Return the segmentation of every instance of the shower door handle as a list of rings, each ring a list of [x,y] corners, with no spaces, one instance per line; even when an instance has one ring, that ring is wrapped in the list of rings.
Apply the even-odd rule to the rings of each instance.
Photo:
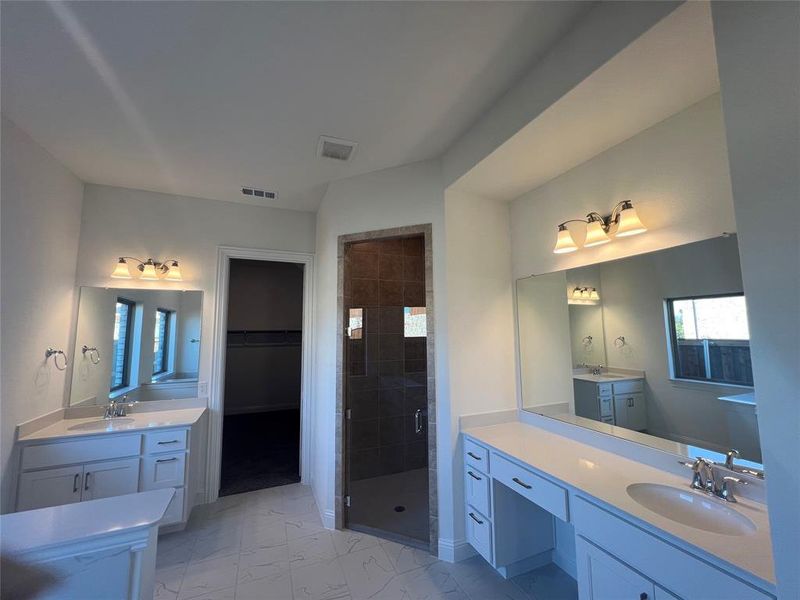
[[[415,426],[415,430],[416,434],[420,434],[423,430],[422,421],[421,417],[422,417],[422,409],[417,409],[414,414]]]

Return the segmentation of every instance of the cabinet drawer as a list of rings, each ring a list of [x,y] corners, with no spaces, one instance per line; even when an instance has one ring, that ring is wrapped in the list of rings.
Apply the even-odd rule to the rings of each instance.
[[[615,382],[612,384],[613,388],[613,394],[625,394],[641,392],[643,391],[643,380],[631,380],[627,381]]]
[[[612,395],[612,383],[598,383],[597,386],[597,391],[598,397],[603,396],[608,396]]]
[[[469,439],[465,438],[464,441],[464,454],[465,464],[470,465],[480,470],[485,473],[489,474],[489,453],[486,448],[477,444]]]
[[[491,564],[493,562],[492,553],[492,525],[489,520],[473,507],[467,505],[466,524],[466,535],[468,543],[486,560]]]
[[[145,434],[144,451],[147,454],[178,451],[186,449],[186,430],[171,430],[167,431],[152,432]]]
[[[729,573],[719,569],[629,522],[582,498],[576,497],[572,505],[573,521],[577,533],[595,543],[608,552],[680,597],[689,598],[698,598],[698,590],[714,590],[714,599],[737,600],[763,600],[774,599],[772,595],[741,580]]]
[[[170,487],[178,487],[184,485],[185,475],[185,453],[181,452],[172,454],[163,454],[144,457],[142,463],[142,470],[141,491],[145,491]]]
[[[184,503],[184,498],[185,488],[177,488],[175,493],[162,518],[158,525],[163,526],[169,525],[183,521]]]
[[[133,456],[139,455],[141,447],[141,435],[114,435],[108,437],[92,439],[86,439],[29,446],[24,447],[22,454],[22,469],[27,470],[62,465]]]
[[[537,475],[531,471],[512,462],[497,454],[493,454],[491,459],[492,463],[492,477],[525,497],[560,519],[568,522],[568,506],[567,491],[563,488],[548,480]]]
[[[465,470],[465,498],[467,503],[475,508],[483,514],[491,516],[489,478],[481,472],[472,467],[467,466]]]

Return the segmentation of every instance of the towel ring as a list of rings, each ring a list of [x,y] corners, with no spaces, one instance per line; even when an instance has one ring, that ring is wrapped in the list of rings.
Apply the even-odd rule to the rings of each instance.
[[[593,338],[591,335],[587,335],[589,336],[585,336],[582,340],[582,344],[586,347],[587,346],[591,346],[593,343]]]
[[[66,370],[68,361],[67,356],[63,350],[59,350],[51,348],[48,348],[45,353],[46,357],[46,360],[53,356],[54,356],[54,364],[57,369],[61,371]],[[63,366],[59,366],[58,356],[60,355],[63,359]]]
[[[618,336],[614,341],[614,346],[618,348],[621,348],[628,344],[627,343],[624,336]]]
[[[87,345],[83,345],[82,350],[83,355],[89,354],[89,358],[92,363],[96,365],[100,363],[100,355],[99,350],[95,347],[88,347]]]

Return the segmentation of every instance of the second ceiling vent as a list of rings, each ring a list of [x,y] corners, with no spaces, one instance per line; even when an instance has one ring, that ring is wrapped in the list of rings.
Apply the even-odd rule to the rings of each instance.
[[[318,156],[332,159],[340,161],[348,161],[352,159],[358,144],[354,142],[338,138],[326,136],[320,136],[317,149]]]

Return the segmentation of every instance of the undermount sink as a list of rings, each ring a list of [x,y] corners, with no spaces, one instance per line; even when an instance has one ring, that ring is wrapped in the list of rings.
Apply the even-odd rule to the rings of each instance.
[[[94,421],[85,422],[68,427],[68,430],[113,430],[119,426],[128,424],[133,422],[134,418],[124,417],[114,417],[116,418],[94,420]]]
[[[733,536],[756,532],[756,527],[750,519],[713,498],[705,497],[700,493],[659,484],[645,483],[637,483],[627,486],[627,493],[631,498],[644,507],[667,518],[682,524],[709,532]]]

